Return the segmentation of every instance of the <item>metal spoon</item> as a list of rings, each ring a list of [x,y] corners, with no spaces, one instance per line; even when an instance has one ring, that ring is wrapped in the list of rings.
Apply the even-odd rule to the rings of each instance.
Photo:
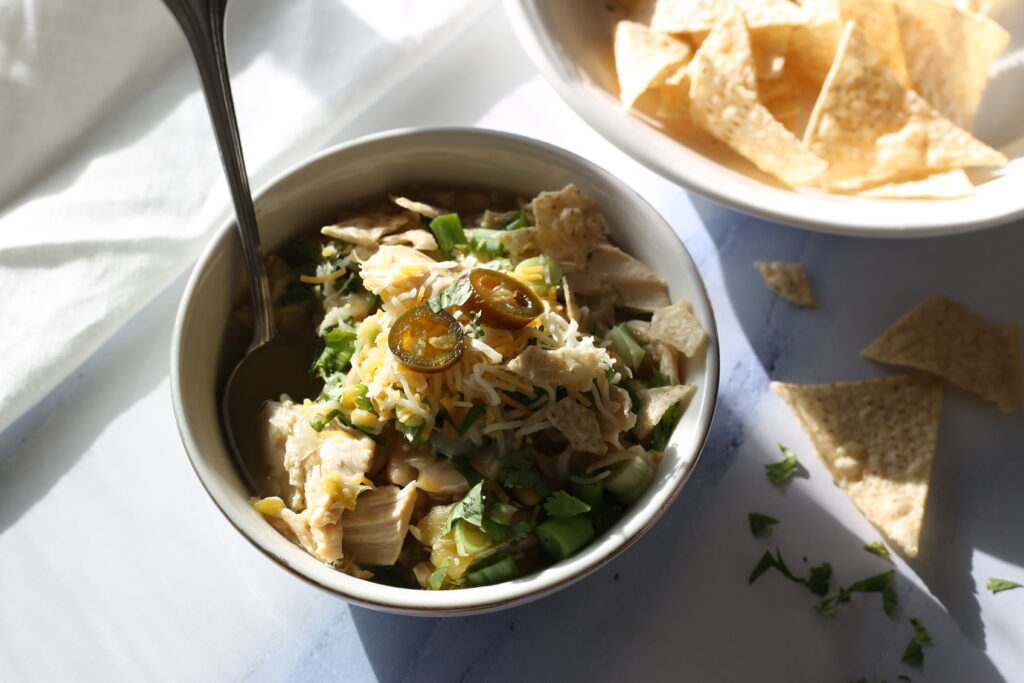
[[[254,336],[244,356],[230,374],[223,393],[221,407],[224,428],[237,463],[252,490],[260,494],[276,494],[271,466],[264,459],[260,436],[264,428],[259,417],[264,402],[285,392],[297,400],[319,394],[319,388],[309,372],[314,350],[312,341],[295,341],[278,335],[255,215],[234,112],[224,47],[224,22],[227,0],[163,0],[183,29],[195,59],[233,201],[250,288],[254,318]]]

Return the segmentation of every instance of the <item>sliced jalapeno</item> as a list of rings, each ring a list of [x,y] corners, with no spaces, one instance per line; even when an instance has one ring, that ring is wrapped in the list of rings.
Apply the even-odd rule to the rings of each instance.
[[[505,273],[493,270],[478,268],[469,273],[468,278],[473,290],[463,308],[479,312],[483,323],[495,327],[505,329],[517,329],[523,327],[543,312],[541,301],[530,288],[518,280]]]
[[[462,327],[450,313],[443,309],[434,312],[427,304],[420,304],[402,314],[391,327],[388,340],[390,350],[403,366],[419,372],[432,373],[443,371],[457,362],[463,353],[464,339]]]

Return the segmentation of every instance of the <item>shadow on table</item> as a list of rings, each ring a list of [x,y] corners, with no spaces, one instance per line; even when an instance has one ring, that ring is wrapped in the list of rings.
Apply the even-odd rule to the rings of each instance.
[[[158,385],[165,378],[173,319],[166,316],[166,311],[174,309],[184,287],[187,275],[182,275],[67,379],[24,416],[0,434],[0,533],[10,527],[53,487],[89,449],[106,425]],[[93,377],[108,377],[109,394],[119,397],[114,403],[96,403],[80,380],[87,373]]]
[[[872,240],[810,233],[742,215],[693,194],[692,202],[716,245],[727,295],[743,332],[769,379],[802,383],[823,383],[867,379],[904,370],[876,364],[859,356],[859,350],[915,305],[937,291],[966,305],[988,319],[1000,323],[1024,319],[1024,271],[1020,267],[1020,254],[1024,253],[1024,232],[1018,224],[970,234],[917,240]],[[1020,443],[1024,411],[1002,417],[992,405],[947,385],[938,447],[919,557],[909,562],[973,641],[983,646],[985,637],[970,566],[975,547],[1017,566],[1024,565],[1024,538],[1010,530],[1024,527],[1024,501],[1014,483],[1024,480],[1024,464],[1009,444]],[[817,309],[796,308],[768,291],[752,264],[754,260],[804,262],[820,303]]]
[[[773,448],[774,444],[746,443],[736,448],[737,462],[726,477],[709,486],[707,474],[724,454],[709,446],[689,484],[663,518],[625,553],[577,584],[527,605],[487,615],[433,619],[395,616],[355,607],[350,612],[368,658],[379,681],[532,680],[677,680],[684,674],[693,680],[854,680],[866,675],[871,681],[907,673],[917,680],[922,673],[899,662],[911,634],[908,617],[921,618],[937,641],[927,649],[924,673],[943,671],[948,680],[1003,681],[987,655],[965,639],[935,600],[898,575],[896,582],[900,603],[893,617],[883,615],[879,595],[858,595],[831,621],[811,609],[821,598],[771,572],[748,587],[748,574],[764,551],[778,547],[795,574],[807,576],[810,567],[828,559],[836,569],[831,592],[858,579],[890,569],[891,565],[861,550],[862,542],[798,487],[765,487],[761,467],[746,449]],[[785,514],[784,521],[770,539],[752,538],[747,527],[747,507]]]

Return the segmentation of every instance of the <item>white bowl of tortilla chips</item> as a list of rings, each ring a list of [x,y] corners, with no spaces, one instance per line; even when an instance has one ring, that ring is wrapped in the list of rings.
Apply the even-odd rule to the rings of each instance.
[[[585,120],[628,154],[666,177],[722,203],[762,217],[823,232],[880,237],[925,236],[964,232],[1004,223],[1024,214],[1024,118],[1019,114],[1024,91],[1024,0],[634,0],[505,0],[509,16],[528,52],[554,87]]]

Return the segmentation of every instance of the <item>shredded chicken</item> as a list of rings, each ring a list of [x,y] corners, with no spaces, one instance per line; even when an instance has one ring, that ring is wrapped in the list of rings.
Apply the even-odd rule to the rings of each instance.
[[[394,486],[385,486],[376,488],[363,494],[355,510],[346,512],[341,523],[345,530],[344,548],[346,556],[362,566],[391,566],[397,560],[408,529],[411,515],[416,501],[417,487],[413,482],[400,489]]]

